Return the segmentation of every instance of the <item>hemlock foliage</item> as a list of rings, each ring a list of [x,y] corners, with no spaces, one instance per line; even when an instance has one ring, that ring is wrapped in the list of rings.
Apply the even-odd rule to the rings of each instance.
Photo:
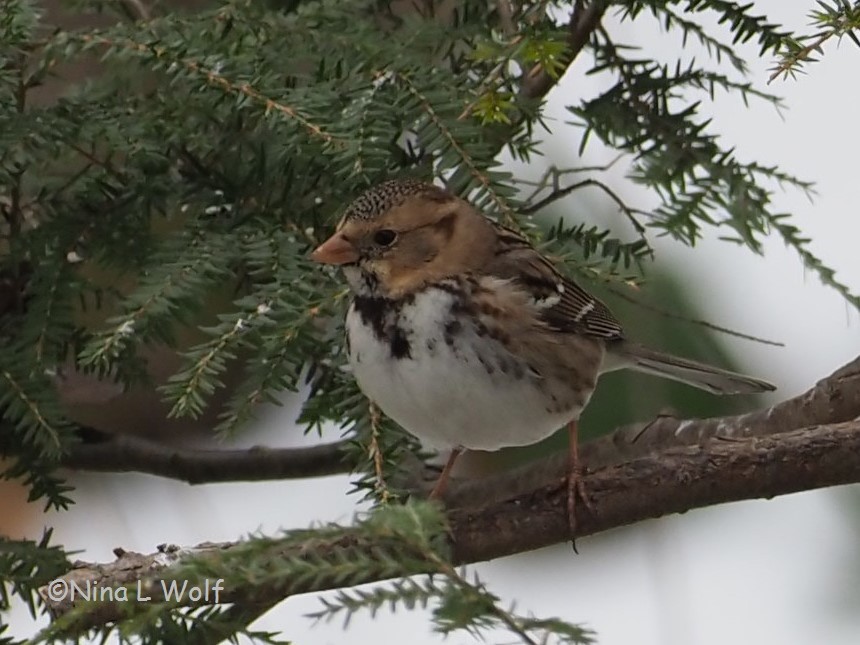
[[[774,59],[774,79],[800,72],[834,39],[858,40],[860,3],[838,0],[816,3],[810,34],[791,34],[748,5],[720,0],[655,0],[399,2],[379,0],[231,0],[195,13],[172,11],[162,3],[74,0],[78,12],[116,12],[113,27],[52,31],[35,0],[0,0],[0,448],[5,478],[19,478],[47,508],[66,508],[74,496],[55,468],[81,434],[57,393],[58,374],[69,368],[126,386],[149,380],[139,351],[152,342],[177,346],[183,362],[160,390],[175,417],[199,417],[233,365],[244,373],[221,414],[216,432],[233,435],[252,419],[257,405],[311,381],[301,420],[311,430],[333,420],[355,441],[348,457],[365,476],[359,484],[369,495],[390,494],[384,482],[413,442],[372,410],[343,368],[340,323],[347,296],[335,273],[309,265],[308,251],[323,239],[343,206],[366,187],[394,175],[432,178],[543,243],[571,270],[622,283],[636,281],[652,252],[645,235],[665,234],[691,245],[710,227],[757,253],[766,235],[775,235],[796,250],[804,264],[857,308],[860,302],[812,252],[789,215],[772,210],[771,191],[785,187],[808,193],[812,185],[765,161],[748,161],[723,146],[697,108],[717,90],[781,105],[772,88],[750,85],[739,43],[754,42],[759,55]],[[231,576],[233,587],[290,593],[276,581],[305,576],[320,589],[368,579],[367,567],[388,563],[377,577],[395,580],[369,590],[344,590],[326,602],[317,619],[341,619],[385,606],[432,606],[435,627],[443,633],[502,626],[523,642],[590,642],[592,633],[559,620],[528,617],[503,606],[484,585],[446,562],[443,517],[427,505],[390,502],[352,527],[335,527],[249,540],[246,559],[189,566],[187,575]],[[527,215],[584,177],[605,188],[599,169],[573,174],[557,172],[534,190],[499,166],[502,151],[528,161],[547,132],[580,140],[583,150],[595,139],[618,151],[632,181],[651,187],[661,200],[654,212],[623,207],[638,233],[628,240],[588,222],[539,230]],[[231,608],[149,605],[121,625],[122,637],[147,642],[175,642],[243,632],[256,614]],[[0,612],[17,596],[38,610],[37,588],[66,569],[69,556],[46,535],[40,542],[0,540]],[[630,21],[655,18],[667,29],[703,44],[713,60],[693,62],[681,52],[672,66],[617,41],[600,16]],[[575,124],[545,123],[541,117],[544,97],[575,58],[575,64],[613,79],[606,90],[568,105]],[[343,539],[380,540],[382,557],[368,562],[347,547],[315,562],[297,557],[264,574],[261,561],[272,541]],[[61,98],[40,101],[38,91],[79,61],[99,61],[98,71],[64,88]],[[74,633],[87,608],[58,619],[43,637],[59,639]],[[179,330],[198,327],[204,335],[191,344],[178,342]],[[713,17],[725,28],[713,31],[700,25]]]

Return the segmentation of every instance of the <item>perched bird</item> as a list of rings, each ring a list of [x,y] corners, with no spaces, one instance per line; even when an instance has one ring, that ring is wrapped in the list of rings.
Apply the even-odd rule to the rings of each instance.
[[[403,428],[432,446],[453,451],[430,497],[442,496],[455,459],[465,449],[489,451],[538,442],[567,424],[571,436],[568,511],[572,520],[578,485],[576,420],[587,403],[600,373],[621,368],[629,368],[680,381],[717,394],[760,392],[776,388],[764,381],[652,350],[626,340],[620,324],[605,305],[561,273],[521,235],[490,220],[464,200],[432,184],[410,179],[386,181],[362,194],[346,210],[334,234],[311,254],[317,262],[341,266],[354,296],[346,318],[349,361],[361,390]]]

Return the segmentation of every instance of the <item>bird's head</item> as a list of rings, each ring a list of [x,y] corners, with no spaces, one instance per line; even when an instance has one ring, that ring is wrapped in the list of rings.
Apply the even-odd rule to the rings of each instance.
[[[352,289],[357,293],[393,298],[401,297],[417,290],[429,283],[475,270],[492,256],[495,242],[491,223],[466,202],[445,190],[430,184],[414,180],[390,180],[371,188],[351,203],[338,224],[335,233],[312,253],[311,258],[322,263],[342,266]]]

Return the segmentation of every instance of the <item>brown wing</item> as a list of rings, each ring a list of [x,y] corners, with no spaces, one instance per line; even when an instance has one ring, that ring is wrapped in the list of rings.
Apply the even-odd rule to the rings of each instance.
[[[515,231],[497,225],[498,245],[494,258],[485,269],[491,275],[515,280],[533,295],[534,301],[542,313],[541,317],[551,326],[560,332],[581,334],[611,340],[624,338],[622,327],[605,305],[573,281],[561,275],[551,263],[532,247],[528,240]]]

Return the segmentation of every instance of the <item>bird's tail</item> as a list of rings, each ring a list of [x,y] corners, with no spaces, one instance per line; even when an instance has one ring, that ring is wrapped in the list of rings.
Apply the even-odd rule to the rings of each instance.
[[[616,367],[626,367],[638,371],[678,381],[715,394],[730,394],[753,393],[776,390],[775,386],[766,381],[726,370],[691,360],[649,349],[640,345],[624,341],[609,350],[624,362]]]

